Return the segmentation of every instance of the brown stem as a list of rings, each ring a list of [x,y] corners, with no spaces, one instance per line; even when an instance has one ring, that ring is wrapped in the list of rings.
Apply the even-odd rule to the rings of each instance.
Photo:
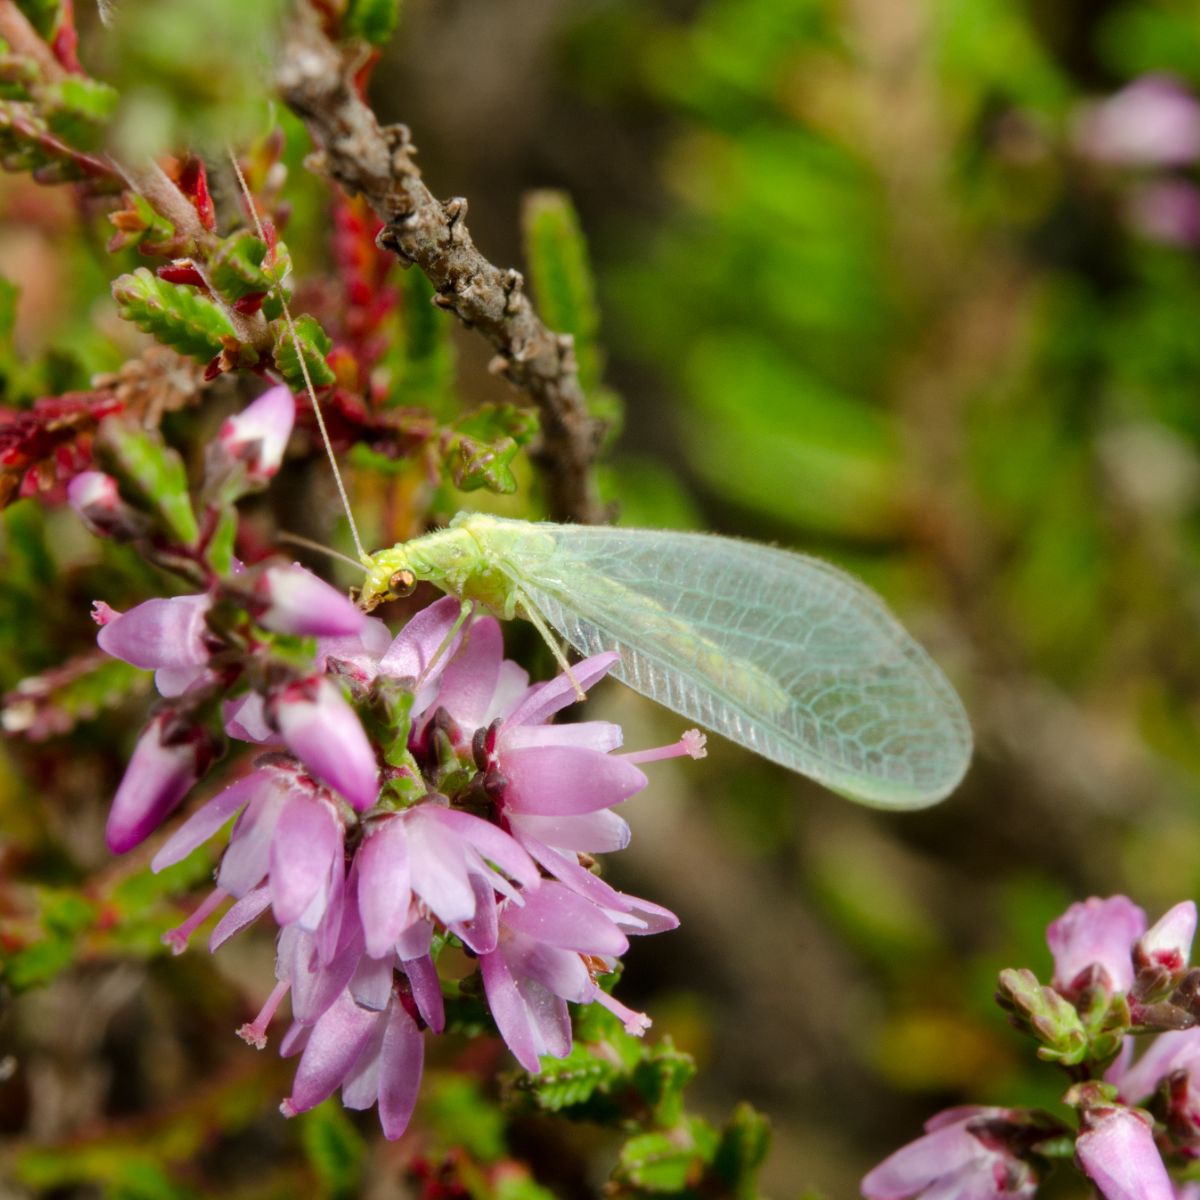
[[[521,273],[496,267],[479,252],[466,228],[466,199],[437,200],[422,180],[405,126],[381,127],[351,82],[352,65],[324,35],[309,5],[301,0],[297,16],[287,31],[277,81],[285,101],[304,120],[316,146],[319,166],[352,195],[362,194],[385,224],[379,243],[427,275],[437,290],[436,304],[456,314],[468,328],[476,328],[498,351],[491,368],[531,397],[539,409],[542,437],[537,459],[546,474],[552,514],[559,519],[601,524],[608,516],[596,493],[591,469],[598,451],[600,427],[587,413],[585,396],[579,383],[571,337],[555,334],[540,320],[525,293]]]
[[[0,35],[16,55],[30,59],[35,63],[47,81],[56,82],[66,77],[68,73],[13,0],[0,0]]]

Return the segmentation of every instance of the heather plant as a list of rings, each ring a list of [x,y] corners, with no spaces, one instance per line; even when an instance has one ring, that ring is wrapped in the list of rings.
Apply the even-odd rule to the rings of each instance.
[[[1028,1072],[980,1000],[1000,963],[1028,961],[1048,913],[1115,880],[1162,903],[1195,887],[1180,817],[1159,828],[1115,797],[1188,795],[1190,651],[1168,618],[1141,638],[1119,599],[1191,596],[1196,428],[1189,396],[1200,125],[1185,27],[1164,5],[1106,37],[1120,79],[1078,86],[1017,12],[981,5],[972,29],[942,11],[927,36],[950,116],[930,137],[979,138],[938,195],[926,159],[869,132],[879,96],[852,83],[838,6],[819,0],[589,4],[561,18],[562,90],[548,110],[654,111],[635,176],[646,191],[611,231],[592,191],[530,190],[514,223],[485,170],[470,198],[436,198],[415,148],[464,94],[486,110],[485,53],[470,86],[426,78],[410,128],[377,120],[400,96],[386,56],[429,16],[418,0],[299,0],[293,3],[0,0],[0,213],[35,240],[36,267],[0,246],[0,360],[1,647],[6,756],[0,778],[0,961],[14,1050],[0,1061],[0,1103],[5,1171],[21,1194],[186,1197],[199,1195],[749,1197],[835,1178],[872,1200],[1085,1194],[1170,1200],[1196,1190],[1194,905],[1178,904],[1153,926],[1126,896],[1074,904],[1048,928],[1053,975],[1003,969],[996,999],[1044,1067]],[[908,616],[967,697],[983,758],[948,816],[836,815],[818,793],[603,682],[632,672],[610,649],[572,660],[509,617],[516,604],[464,605],[465,572],[413,570],[403,547],[464,509],[521,521],[714,527],[815,549],[855,566]],[[833,673],[881,637],[895,656],[884,688],[799,740],[798,769],[885,806],[937,800],[960,781],[972,743],[961,706],[937,669],[855,583],[811,637]],[[732,654],[733,635],[767,644],[776,631],[742,625],[768,586],[717,550],[677,562],[648,607],[611,585],[605,611],[667,644],[694,636],[698,620],[669,590],[735,594],[693,675],[667,673],[638,689],[762,752],[791,648]],[[936,769],[914,791],[814,768],[836,723]],[[1076,188],[1119,262],[1029,266]],[[680,698],[700,675],[750,707],[752,719],[717,724]],[[634,569],[629,531],[615,531],[609,569],[562,583],[586,596]],[[518,272],[470,232],[519,225]],[[923,1112],[948,1104],[917,1139],[862,1173]],[[620,207],[622,151],[608,147],[601,190]],[[880,21],[861,31],[864,62],[890,61]],[[1042,323],[1013,334],[1007,280]],[[992,321],[1013,339],[1007,371],[980,330]],[[790,588],[795,597],[843,574],[815,565]],[[1077,492],[1093,475],[1114,481],[1105,506]],[[659,455],[621,457],[621,426]],[[679,532],[655,547],[735,545]],[[1006,77],[974,38],[1017,56]],[[993,857],[1032,866],[998,886]],[[682,216],[646,233],[647,212],[673,206]],[[781,1114],[773,1179],[766,1116]],[[584,228],[606,251],[597,285]]]

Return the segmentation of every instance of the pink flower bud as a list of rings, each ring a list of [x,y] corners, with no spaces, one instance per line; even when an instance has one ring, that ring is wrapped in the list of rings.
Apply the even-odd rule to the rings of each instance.
[[[355,635],[361,631],[367,618],[345,595],[298,564],[268,568],[260,577],[256,591],[266,608],[258,618],[260,624],[274,632],[304,636],[335,637]]]
[[[312,774],[342,795],[357,812],[365,811],[375,803],[378,793],[378,774],[375,753],[355,713],[336,686],[324,679],[314,678],[288,686],[276,700],[275,719],[284,742]]]
[[[91,532],[101,536],[134,537],[144,524],[143,518],[121,500],[116,481],[110,476],[100,471],[91,470],[82,472],[70,480],[67,490],[68,502]]]
[[[1134,975],[1132,952],[1134,942],[1146,931],[1145,912],[1126,897],[1118,895],[1103,900],[1093,897],[1084,902],[1074,904],[1047,928],[1047,941],[1054,958],[1053,987],[1068,995],[1077,979],[1091,966],[1098,966],[1107,985],[1114,992],[1127,992],[1133,983]]]
[[[214,755],[212,740],[203,729],[180,722],[168,713],[160,713],[149,724],[140,737],[112,803],[106,829],[107,844],[113,853],[123,853],[138,845],[156,829],[178,804],[207,768]]]
[[[217,445],[228,458],[245,463],[248,478],[256,482],[265,482],[278,471],[295,421],[295,401],[289,389],[281,385],[269,390],[252,402],[239,414],[226,420],[219,431]]]
[[[1086,1131],[1076,1140],[1076,1156],[1082,1171],[1095,1183],[1106,1200],[1175,1200],[1175,1193],[1155,1143],[1152,1125],[1148,1117],[1138,1110],[1113,1105],[1091,1110],[1085,1114]]]
[[[1159,967],[1173,977],[1180,976],[1187,967],[1197,923],[1197,911],[1195,903],[1189,900],[1177,904],[1165,914],[1143,935],[1134,948],[1134,958],[1139,969]]]

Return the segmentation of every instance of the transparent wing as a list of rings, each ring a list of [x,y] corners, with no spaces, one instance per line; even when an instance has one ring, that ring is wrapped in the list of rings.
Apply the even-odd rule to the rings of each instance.
[[[942,799],[960,782],[971,757],[972,737],[963,706],[942,673],[871,591],[837,568],[811,557],[745,542],[703,534],[535,524],[508,543],[505,569],[547,621],[582,654],[616,650],[621,660],[614,674],[639,692],[782,765],[798,771],[855,800],[888,808],[918,808]]]

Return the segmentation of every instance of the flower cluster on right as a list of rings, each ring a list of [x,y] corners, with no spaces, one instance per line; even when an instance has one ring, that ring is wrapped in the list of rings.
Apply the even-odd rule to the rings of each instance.
[[[1167,1165],[1183,1167],[1200,1158],[1200,969],[1188,967],[1198,914],[1191,900],[1176,905],[1149,928],[1145,912],[1124,895],[1075,903],[1046,929],[1055,969],[1048,987],[1027,970],[1006,970],[1000,975],[997,999],[1014,1024],[1039,1042],[1038,1057],[1063,1067],[1073,1082],[1062,1099],[1075,1113],[1070,1123],[1040,1110],[976,1106],[948,1109],[927,1122],[924,1135],[891,1155],[864,1178],[860,1189],[867,1200],[1030,1200],[1056,1162],[1073,1161],[1105,1200],[1200,1200],[1200,1181],[1173,1181]]]

